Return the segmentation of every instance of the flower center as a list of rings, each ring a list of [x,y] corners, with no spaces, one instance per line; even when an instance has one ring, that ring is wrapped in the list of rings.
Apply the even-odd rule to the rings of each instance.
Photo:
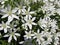
[[[10,15],[13,13],[10,11],[7,13]]]
[[[29,20],[28,23],[31,24],[32,24],[32,20]]]
[[[26,11],[26,15],[30,14],[28,13],[30,12]]]
[[[14,36],[14,32],[12,32],[11,35]]]
[[[2,27],[5,28],[6,28],[6,24],[2,24]]]
[[[28,34],[28,37],[32,36],[30,35],[32,34]]]

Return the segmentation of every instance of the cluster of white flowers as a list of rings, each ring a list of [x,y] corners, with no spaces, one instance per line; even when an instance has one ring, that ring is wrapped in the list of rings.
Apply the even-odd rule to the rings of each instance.
[[[46,12],[47,15],[52,16],[50,15],[55,15],[55,13],[58,13],[60,15],[59,11],[60,13],[60,7],[59,3],[60,5],[60,0],[45,0],[42,2],[46,3],[41,7],[44,13]]]
[[[10,4],[7,4],[5,5],[6,2],[9,2],[9,0],[0,0],[1,5],[0,6],[1,6],[0,11],[0,36],[2,36],[1,39],[3,37],[4,38],[8,37],[8,43],[12,43],[10,42],[14,39],[16,42],[17,40],[19,44],[24,44],[25,40],[30,40],[31,38],[33,42],[33,40],[37,43],[39,44],[37,45],[48,45],[53,43],[53,45],[58,45],[59,43],[59,39],[60,35],[58,23],[57,22],[59,21],[55,20],[55,18],[53,19],[52,20],[51,16],[56,16],[56,12],[59,17],[60,15],[60,0],[21,0],[21,2],[20,3],[22,4],[20,4],[16,2],[14,2],[11,1],[12,4],[13,2],[12,7]],[[42,9],[42,13],[45,15],[43,16],[42,14],[43,17],[44,18],[37,16],[41,14],[40,12],[38,15],[37,11],[38,13],[38,11],[32,8],[34,7],[29,4],[35,5],[36,2],[36,4],[40,3],[41,2],[44,4],[42,5],[43,6],[37,5],[41,7],[36,7],[40,9],[41,12]],[[20,39],[20,42],[18,41],[17,36],[20,37],[22,36],[20,32],[21,31],[22,33],[21,29],[22,30],[24,31],[23,35],[23,39],[25,39],[21,41]],[[4,36],[1,35],[4,33]],[[23,1],[24,3],[25,4],[22,3]],[[38,17],[39,19],[40,20],[37,19]],[[1,32],[4,31],[3,33]]]
[[[58,29],[57,22],[57,21],[53,19],[53,21],[50,17],[46,17],[42,19],[41,17],[40,20],[38,22],[39,26],[43,29],[47,31],[49,31],[49,28],[52,33],[56,32],[56,29]]]

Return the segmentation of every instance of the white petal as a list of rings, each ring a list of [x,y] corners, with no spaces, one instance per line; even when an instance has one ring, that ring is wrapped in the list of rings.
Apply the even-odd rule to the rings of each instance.
[[[34,14],[36,12],[32,11],[31,10],[30,14]]]
[[[4,31],[4,33],[7,33],[7,28],[5,28]]]
[[[30,24],[28,24],[29,28],[32,29],[32,25]]]
[[[11,22],[13,19],[13,17],[9,16],[8,18],[8,22]]]
[[[31,19],[33,17],[30,15],[27,16]]]
[[[30,38],[26,35],[24,35],[24,38],[26,39]]]
[[[1,18],[5,18],[9,15],[7,14],[6,14],[1,17]]]
[[[19,17],[15,15],[12,14],[12,17],[18,19],[19,21]]]
[[[20,34],[16,33],[15,34],[16,36],[20,36]]]
[[[20,10],[22,11],[22,15],[26,15],[26,9],[25,9]]]
[[[40,45],[41,43],[39,39],[37,39],[38,44]]]
[[[17,40],[16,36],[13,36],[16,41],[17,41]]]
[[[26,22],[22,19],[21,21],[24,23]]]
[[[29,6],[28,11],[30,11],[31,6],[30,8]]]
[[[26,34],[29,32],[25,31]]]
[[[37,37],[35,36],[32,38],[35,39]]]
[[[41,31],[38,29],[37,32],[38,33]]]
[[[27,23],[28,19],[28,15],[27,14],[24,18],[24,19]]]
[[[6,24],[3,22],[2,20],[2,24]]]
[[[5,9],[3,9],[0,11],[6,13],[8,11]]]
[[[17,12],[17,8],[16,8],[12,10],[12,14],[13,13]]]
[[[40,40],[38,39],[35,41],[40,42]]]
[[[31,39],[31,35],[30,37],[27,38]]]
[[[0,27],[0,30],[3,30],[3,27]]]
[[[57,32],[57,36],[59,36],[60,38],[60,32]]]
[[[23,44],[24,42],[25,41],[21,41],[20,43],[19,41],[19,44]]]
[[[31,35],[31,30],[29,32]]]
[[[9,44],[10,43],[12,39],[12,35],[11,35],[8,40]]]
[[[31,36],[34,36],[34,34],[31,34]]]
[[[45,40],[41,37],[40,39],[43,41]]]
[[[24,35],[24,37],[27,37],[27,35]]]
[[[26,11],[26,9],[23,9],[22,12],[25,13]]]
[[[18,14],[22,13],[21,12],[21,10],[18,10]]]
[[[32,25],[38,25],[36,23],[32,22]]]
[[[10,26],[7,26],[7,28],[10,28]]]
[[[4,1],[0,3],[2,4],[6,3],[4,2]]]
[[[33,21],[37,18],[35,17],[31,19],[33,20],[31,21]]]
[[[1,27],[3,25],[1,24],[0,24]]]
[[[10,21],[7,21],[6,24],[10,25]],[[8,25],[7,27],[9,28]]]
[[[3,37],[8,37],[10,35],[6,34],[8,35],[4,35]]]

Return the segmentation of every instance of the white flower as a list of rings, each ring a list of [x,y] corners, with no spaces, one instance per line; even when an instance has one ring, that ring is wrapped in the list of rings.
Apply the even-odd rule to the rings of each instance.
[[[0,23],[0,30],[4,30],[4,33],[7,33],[7,28],[9,28],[11,27],[7,25],[9,24],[3,22],[3,20],[1,25]]]
[[[59,43],[60,32],[58,32],[53,34],[54,38],[54,45],[60,44]]]
[[[50,23],[51,25],[51,31],[52,33],[56,32],[56,29],[58,29],[57,22],[57,21],[53,19]]]
[[[36,17],[31,18],[33,19],[26,17],[24,17],[24,20],[26,20],[22,23],[25,23],[21,25],[26,27],[24,28],[28,28],[29,26],[29,29],[32,29],[32,25],[38,25],[32,21],[34,21]]]
[[[39,45],[46,39],[42,38],[44,37],[44,34],[42,32],[40,33],[38,28],[37,33],[35,33],[35,37],[34,35],[33,39],[37,38],[37,40],[35,41],[37,41]]]
[[[18,15],[22,13],[23,10],[25,10],[26,6],[22,6],[16,3],[15,3],[17,7],[15,8],[19,11],[17,13]]]
[[[60,7],[60,0],[55,0],[54,4],[58,6],[56,7]]]
[[[52,36],[51,32],[44,32],[44,36],[46,37],[48,42],[51,43],[52,41],[53,34]]]
[[[43,4],[45,5],[41,7],[44,14],[45,13],[45,11],[48,16],[54,15],[55,11],[56,12],[55,8],[55,4],[54,6],[53,4],[48,2],[47,4]]]
[[[40,44],[42,45],[46,45],[50,44],[49,41],[44,41]]]
[[[21,14],[22,10],[24,10],[26,6],[20,7],[22,6],[18,6],[18,14]]]
[[[40,17],[40,20],[38,22],[39,26],[43,29],[49,29],[51,20],[50,21],[50,17],[46,17],[42,19]]]
[[[60,8],[58,9],[56,9],[56,14],[57,12],[60,16]]]
[[[52,36],[51,32],[44,33],[47,35],[45,35],[47,38],[47,40],[52,42],[52,38],[53,34]]]
[[[17,37],[15,36],[20,36],[20,34],[18,33],[15,32],[17,31],[12,31],[8,34],[4,35],[4,37],[9,37],[8,40],[9,44],[11,41],[13,37],[17,42]]]
[[[9,6],[5,9],[0,10],[4,13],[2,17],[0,18],[4,18],[8,17],[8,22],[11,22],[14,18],[19,20],[19,17],[15,15],[17,14],[15,14],[17,10],[15,9],[11,10],[11,7]]]
[[[30,11],[30,8],[32,7],[28,7],[28,10],[24,9],[23,11],[22,9],[22,15],[26,15],[26,17],[32,17],[31,14],[35,14],[35,11]]]
[[[31,31],[27,32],[26,30],[25,33],[26,35],[23,36],[27,39],[31,39],[32,36],[34,36],[34,33],[33,35]]]

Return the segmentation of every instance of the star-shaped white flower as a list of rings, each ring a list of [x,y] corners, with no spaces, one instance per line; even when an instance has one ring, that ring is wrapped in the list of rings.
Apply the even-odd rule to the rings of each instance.
[[[44,32],[44,34],[47,39],[47,41],[51,43],[52,41],[53,34],[52,36],[51,32]]]
[[[55,7],[56,6],[51,3],[47,2],[48,3],[44,4],[45,5],[41,7],[44,14],[45,13],[45,11],[48,16],[55,15],[54,13],[56,12]]]
[[[43,29],[47,28],[48,29],[49,29],[51,20],[50,17],[46,17],[42,19],[41,17],[40,20],[38,22],[39,26]]]
[[[20,6],[18,3],[16,9],[19,11],[17,13],[18,15],[22,13],[23,10],[25,10],[26,6]]]
[[[8,17],[8,22],[11,22],[14,18],[19,20],[19,16],[18,16],[15,14],[17,10],[15,7],[12,11],[10,6],[9,5],[6,9],[2,9],[1,12],[2,10],[3,16],[0,18],[4,18]]]
[[[27,32],[26,30],[25,33],[26,35],[23,36],[27,39],[31,39],[32,36],[34,36],[34,33],[33,35],[31,31]]]
[[[39,45],[44,41],[44,37],[43,39],[44,35],[42,32],[40,33],[38,28],[37,33],[34,34],[36,35],[32,38],[35,39],[36,37],[37,40],[35,41],[37,41]]]
[[[0,30],[4,30],[4,33],[7,33],[7,28],[10,28],[10,26],[8,26],[7,21],[5,24],[2,20],[2,24],[0,24]]]
[[[17,31],[11,31],[10,29],[10,33],[9,33],[3,36],[5,37],[9,37],[8,40],[9,44],[11,41],[13,37],[17,42],[17,37],[15,36],[20,36],[20,34],[18,33],[15,32]]]
[[[24,16],[24,20],[23,23],[25,23],[21,25],[24,26],[25,26],[26,30],[29,26],[29,29],[32,29],[32,25],[38,25],[34,22],[32,21],[34,21],[36,17],[31,18],[33,19],[25,17]]]
[[[32,17],[31,14],[35,14],[35,11],[30,11],[30,8],[32,7],[28,7],[28,10],[24,9],[23,11],[22,9],[22,15],[26,15],[26,17]]]

